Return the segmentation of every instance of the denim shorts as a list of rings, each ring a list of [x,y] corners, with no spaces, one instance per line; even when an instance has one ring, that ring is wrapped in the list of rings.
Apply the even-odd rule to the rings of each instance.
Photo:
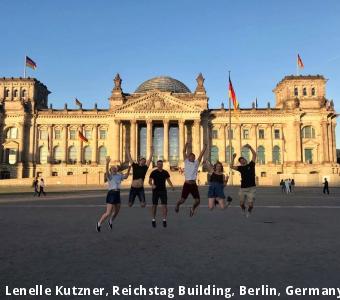
[[[107,194],[106,201],[106,203],[111,204],[119,204],[121,203],[120,196],[120,192],[118,189],[117,191],[113,190],[109,190]]]
[[[224,189],[224,185],[223,183],[215,182],[210,182],[209,185],[208,194],[208,198],[218,198],[225,199]]]
[[[136,187],[132,187],[130,188],[129,197],[129,203],[133,204],[135,200],[136,197],[138,197],[140,202],[143,203],[145,203],[145,196],[144,187],[134,188]]]

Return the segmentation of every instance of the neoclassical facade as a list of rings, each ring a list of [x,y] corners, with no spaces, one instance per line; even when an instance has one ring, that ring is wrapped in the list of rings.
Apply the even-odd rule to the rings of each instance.
[[[326,98],[326,79],[322,76],[286,76],[274,89],[275,107],[257,108],[254,103],[251,108],[241,108],[231,112],[231,128],[229,128],[229,111],[223,107],[219,108],[210,108],[202,74],[196,78],[197,86],[193,93],[181,81],[168,77],[158,77],[145,81],[132,93],[123,92],[121,79],[118,73],[114,79],[114,85],[109,101],[109,109],[99,109],[95,103],[93,110],[80,107],[72,110],[66,106],[62,109],[54,109],[48,102],[49,91],[45,85],[33,78],[0,78],[0,178],[30,178],[38,175],[46,177],[53,176],[70,176],[70,180],[80,174],[103,174],[107,155],[111,156],[113,164],[127,166],[126,150],[130,151],[133,158],[148,157],[152,146],[154,150],[153,160],[163,159],[166,167],[175,172],[183,164],[182,148],[188,139],[192,140],[192,151],[197,155],[205,142],[209,146],[205,158],[213,162],[218,160],[227,166],[230,160],[230,153],[236,153],[249,158],[250,153],[243,145],[250,143],[258,153],[257,176],[263,178],[279,174],[339,174],[339,167],[336,163],[336,149],[335,136],[336,116],[333,103]],[[79,131],[85,136],[87,141],[79,139]]]

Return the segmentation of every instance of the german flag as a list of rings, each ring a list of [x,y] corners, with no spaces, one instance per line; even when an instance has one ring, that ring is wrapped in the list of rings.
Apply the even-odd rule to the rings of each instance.
[[[83,135],[81,131],[78,131],[78,136],[80,140],[84,142],[88,142],[88,139]]]
[[[37,67],[36,63],[30,58],[27,56],[26,57],[26,66],[32,68],[32,69],[36,69]]]
[[[229,98],[232,100],[233,104],[234,110],[237,110],[239,108],[239,104],[237,100],[235,92],[233,88],[233,86],[229,75]]]
[[[303,69],[304,67],[304,65],[301,58],[299,54],[298,53],[297,60],[297,64],[299,68]]]

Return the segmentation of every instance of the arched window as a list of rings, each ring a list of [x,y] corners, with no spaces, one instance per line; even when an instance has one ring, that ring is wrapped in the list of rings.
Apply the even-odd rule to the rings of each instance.
[[[311,95],[314,96],[315,96],[315,90],[314,86],[311,90]]]
[[[229,144],[226,148],[226,162],[229,163],[231,162],[230,158],[231,157],[232,157],[235,152],[234,151],[234,147],[231,148],[231,156],[230,156],[230,147]]]
[[[303,91],[303,96],[306,96],[307,94],[307,90],[304,86]]]
[[[83,155],[84,154],[83,158],[84,156],[84,161],[85,163],[90,162],[91,162],[92,156],[92,150],[90,146],[86,146],[83,151],[84,151]]]
[[[21,92],[21,96],[22,98],[26,97],[26,91],[24,88]]]
[[[62,150],[60,146],[56,146],[53,151],[53,156],[55,164],[56,163],[60,163],[62,159]]]
[[[280,147],[276,145],[276,146],[273,147],[272,157],[273,161],[273,163],[277,164],[281,163],[281,154]]]
[[[14,98],[17,98],[18,96],[18,90],[14,90],[13,95]]]
[[[70,148],[69,146],[68,155],[68,159],[70,163],[75,163],[77,160],[77,151],[75,146],[71,146]]]
[[[259,164],[265,164],[265,148],[263,146],[259,146],[257,149],[257,160]]]
[[[18,137],[18,131],[16,127],[10,127],[9,129],[8,127],[7,134],[7,138],[10,139],[17,139]]]
[[[315,138],[315,129],[311,126],[306,126],[302,128],[302,138]]]
[[[48,150],[46,146],[41,146],[39,149],[39,158],[40,164],[46,164],[48,160]]]
[[[4,94],[5,98],[8,98],[10,94],[10,90],[8,89],[5,90],[5,96]]]
[[[219,157],[219,150],[217,146],[212,146],[211,149],[210,157],[211,159],[211,163],[214,164],[218,161]]]
[[[106,163],[106,159],[107,153],[106,147],[102,146],[99,149],[99,164],[104,164]]]
[[[248,147],[242,147],[241,154],[241,156],[245,158],[249,163],[250,160],[250,151]]]
[[[7,155],[7,162],[12,165],[16,164],[17,162],[17,149],[6,149],[8,157]]]

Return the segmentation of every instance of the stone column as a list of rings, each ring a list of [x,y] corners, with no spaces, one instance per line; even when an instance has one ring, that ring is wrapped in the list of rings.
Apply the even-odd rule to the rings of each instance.
[[[52,163],[54,158],[53,155],[53,125],[49,125],[48,130],[48,155],[49,157],[48,161],[50,164]]]
[[[336,123],[331,122],[333,123],[331,123],[332,129],[332,136],[333,152],[333,162],[337,162],[336,145]]]
[[[68,163],[68,141],[67,143],[68,139],[68,125],[66,124],[67,125],[63,125],[63,146],[64,148],[62,162],[66,164]]]
[[[164,121],[163,119],[163,134],[164,138],[163,147],[163,154],[164,160],[165,162],[169,162],[169,120],[165,119]]]
[[[184,120],[180,120],[178,121],[179,131],[179,161],[181,164],[184,160],[183,154],[183,150],[185,142],[184,135],[185,134],[184,129]]]
[[[152,146],[152,120],[146,120],[147,126],[147,137],[146,154],[147,157],[145,158],[148,160],[150,156],[150,150]]]
[[[78,137],[78,131],[77,133],[78,144],[77,157],[77,164],[82,164],[82,160],[83,154],[82,152],[83,148],[83,144],[82,139],[81,141]],[[83,133],[83,125],[81,125],[76,129],[79,131]]]
[[[220,150],[219,158],[220,162],[225,163],[226,161],[226,144],[227,140],[226,133],[226,124],[221,124],[220,127],[220,131],[219,135],[221,139],[222,143],[221,152]]]
[[[19,123],[18,130],[20,142],[19,141],[18,154],[18,163],[22,163],[24,158],[24,152],[23,154],[24,148],[25,139],[24,141],[25,134],[24,136],[24,130],[25,128],[24,123]]]
[[[332,127],[332,123],[328,123],[327,128],[328,126],[328,141],[327,146],[328,144],[329,160],[330,162],[334,162],[333,151],[333,138]]]
[[[97,125],[94,125],[92,131],[93,129],[93,140],[92,155],[91,162],[93,165],[97,165],[98,155],[97,153],[98,149],[98,129]]]
[[[136,160],[137,156],[136,151],[137,147],[136,134],[136,120],[131,120],[130,123],[130,150],[131,156],[133,160]]]
[[[120,125],[121,121],[119,120],[115,120],[113,123],[113,135],[112,156],[112,162],[117,165],[120,164],[120,157],[119,153],[120,145]]]
[[[321,133],[320,136],[319,142],[320,144],[319,151],[320,149],[320,162],[328,162],[329,160],[329,151],[328,147],[329,143],[328,140],[327,125],[327,121],[323,121],[321,122],[322,134]]]
[[[299,121],[295,121],[294,124],[294,129],[296,133],[296,160],[297,162],[301,162],[302,160],[302,152],[301,133],[301,122]]]
[[[273,161],[272,153],[273,149],[273,124],[268,124],[267,126],[268,140],[267,147],[265,149],[265,156],[266,162],[272,163]]]
[[[34,137],[35,131],[34,121],[32,118],[32,122],[30,126],[29,139],[29,145],[28,162],[30,163],[34,163]]]
[[[192,149],[194,154],[198,157],[198,154],[199,156],[201,150],[200,147],[201,142],[200,141],[200,120],[194,120],[194,124],[192,130],[192,136],[193,134],[192,143],[193,149]]]

